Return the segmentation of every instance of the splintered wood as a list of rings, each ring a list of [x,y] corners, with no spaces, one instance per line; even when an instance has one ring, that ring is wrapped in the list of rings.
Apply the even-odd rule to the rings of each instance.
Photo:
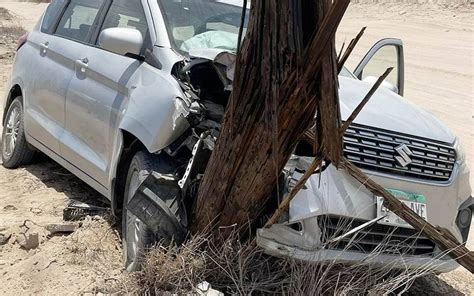
[[[375,195],[384,197],[386,207],[434,242],[443,250],[470,271],[474,272],[474,254],[456,240],[447,230],[437,228],[425,221],[391,194],[372,180],[343,156],[342,139],[344,132],[360,112],[391,70],[385,72],[344,124],[341,119],[338,92],[338,74],[363,33],[364,28],[351,42],[338,61],[335,49],[335,36],[336,30],[349,4],[349,0],[301,1],[297,0],[277,1],[253,0],[248,30],[238,55],[233,90],[216,146],[213,152],[200,187],[193,214],[192,231],[197,232],[213,227],[227,229],[233,224],[247,232],[246,225],[254,223],[259,218],[273,191],[278,185],[278,178],[299,140],[306,139],[314,145],[315,160],[297,185],[280,204],[266,226],[274,225],[309,177],[324,161],[330,161],[335,167],[345,170]]]
[[[257,219],[278,184],[279,175],[292,153],[301,136],[314,121],[315,113],[327,115],[319,118],[318,127],[325,130],[318,139],[317,152],[331,155],[333,159],[338,159],[342,149],[341,140],[338,134],[330,132],[340,128],[339,102],[337,96],[337,63],[335,51],[335,33],[350,0],[340,0],[331,5],[332,0],[316,1],[262,1],[253,1],[249,23],[248,32],[239,52],[233,90],[216,146],[213,152],[200,187],[194,211],[193,231],[205,230],[212,221],[218,226],[247,225]]]

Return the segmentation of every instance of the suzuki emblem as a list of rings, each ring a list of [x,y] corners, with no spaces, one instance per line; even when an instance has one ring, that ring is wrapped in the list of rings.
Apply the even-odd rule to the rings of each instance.
[[[403,167],[405,167],[412,163],[414,161],[409,157],[413,155],[413,153],[406,144],[403,144],[395,148],[395,150],[399,155],[400,156],[395,156],[395,158],[399,164]]]

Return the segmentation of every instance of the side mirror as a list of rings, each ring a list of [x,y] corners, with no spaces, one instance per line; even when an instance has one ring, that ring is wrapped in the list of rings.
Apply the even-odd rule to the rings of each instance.
[[[371,77],[379,77],[388,67],[393,67],[394,69],[386,79],[383,86],[391,89],[403,97],[404,89],[404,59],[403,44],[400,39],[389,38],[381,40],[374,45],[365,56],[356,68],[353,74],[361,80],[370,82]]]
[[[98,43],[100,47],[104,49],[120,55],[126,55],[139,56],[144,42],[141,32],[135,29],[129,28],[109,28],[104,30],[100,33]]]

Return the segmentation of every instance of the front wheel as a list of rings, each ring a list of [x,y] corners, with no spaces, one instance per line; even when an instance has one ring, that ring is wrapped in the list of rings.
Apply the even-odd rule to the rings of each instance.
[[[139,269],[145,253],[159,238],[139,219],[129,211],[127,209],[127,204],[133,197],[144,180],[153,172],[168,173],[172,173],[174,169],[173,165],[165,158],[158,155],[151,154],[146,151],[140,151],[135,154],[130,163],[125,186],[123,207],[122,210],[122,230],[123,252],[123,261],[127,271],[135,271]]]
[[[6,117],[2,135],[1,151],[1,155],[3,162],[3,166],[7,168],[13,169],[31,162],[36,152],[29,147],[25,137],[24,118],[24,112],[22,100],[22,97],[17,97],[11,104],[6,115]]]

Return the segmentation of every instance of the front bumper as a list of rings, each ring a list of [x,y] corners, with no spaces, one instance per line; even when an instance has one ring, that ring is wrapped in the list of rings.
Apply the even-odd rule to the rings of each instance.
[[[408,256],[380,254],[376,255],[368,253],[341,250],[321,249],[312,251],[284,245],[274,240],[266,238],[262,236],[257,236],[257,244],[264,249],[266,254],[278,257],[290,257],[299,260],[310,262],[316,262],[325,263],[329,262],[350,263],[361,263],[391,266],[395,269],[400,268],[417,269],[422,267],[437,273],[443,273],[451,271],[455,269],[459,266],[455,260],[436,257]]]
[[[443,255],[438,248],[434,247],[429,254],[417,252],[375,252],[365,249],[350,248],[344,249],[328,247],[325,243],[323,237],[325,230],[318,221],[321,216],[341,217],[349,220],[370,221],[377,217],[376,198],[360,184],[344,171],[340,171],[330,165],[321,175],[315,175],[308,180],[304,189],[300,191],[290,205],[288,222],[281,224],[277,224],[267,229],[259,229],[257,233],[257,243],[269,254],[277,256],[286,256],[308,261],[346,261],[380,264],[397,264],[401,267],[420,268],[427,267],[436,272],[446,272],[454,269],[458,266],[456,262]],[[469,171],[465,163],[457,163],[451,181],[446,183],[430,183],[384,175],[370,175],[374,180],[384,187],[423,194],[426,198],[428,213],[428,221],[435,226],[440,226],[447,229],[461,242],[465,240],[456,222],[459,209],[463,207],[470,198],[471,190],[469,183]],[[301,175],[295,174],[295,180]],[[386,238],[391,235],[387,231]]]

